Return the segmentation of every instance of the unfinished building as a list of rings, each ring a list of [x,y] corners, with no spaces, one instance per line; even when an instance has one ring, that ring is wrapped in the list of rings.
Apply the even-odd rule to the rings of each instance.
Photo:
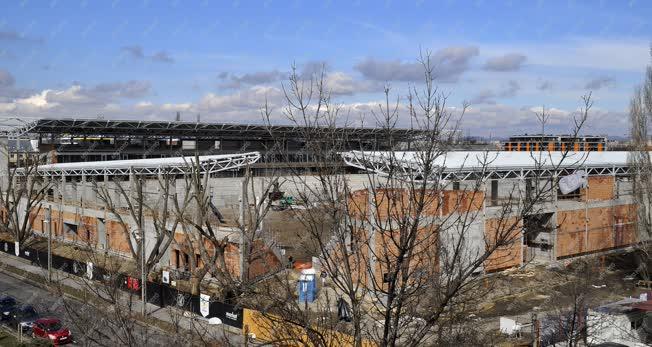
[[[628,152],[519,152],[449,152],[436,159],[438,176],[432,180],[438,182],[439,187],[431,192],[438,197],[429,201],[423,213],[429,223],[436,225],[454,214],[471,213],[465,228],[468,252],[479,254],[485,249],[502,221],[513,217],[518,219],[512,244],[499,247],[483,264],[482,271],[491,272],[519,266],[533,261],[550,262],[591,254],[622,250],[641,241],[637,235],[637,209],[632,195],[634,170],[628,165]],[[380,176],[400,177],[396,172],[412,179],[417,176],[420,180],[422,160],[417,152],[394,153],[382,152],[347,152],[342,155],[347,164],[370,171]],[[381,187],[362,189],[354,194],[352,200],[359,212],[352,214],[364,225],[370,216],[392,219],[391,208],[382,205],[391,200],[377,197],[395,193]],[[377,256],[364,257],[379,278],[383,276],[382,266],[378,260],[391,252],[382,241],[385,233],[367,223],[364,232],[374,250],[367,250]],[[521,214],[517,207],[509,217],[502,214],[507,204],[521,205],[533,196],[537,199],[531,210]],[[571,191],[563,192],[559,189],[559,181],[579,173],[584,181]],[[439,248],[447,238],[441,236]],[[375,195],[375,203],[369,197]]]
[[[171,187],[173,191],[169,196],[180,196],[183,200],[184,188],[184,175],[188,175],[190,170],[199,169],[202,175],[212,175],[227,170],[235,170],[251,165],[260,159],[260,152],[246,153],[195,157],[199,163],[194,163],[195,158],[172,158],[52,164],[38,166],[38,176],[43,178],[48,191],[38,210],[33,210],[30,215],[31,230],[35,236],[60,242],[87,246],[99,253],[119,257],[131,258],[133,249],[137,247],[139,231],[142,226],[146,254],[158,254],[160,248],[163,253],[160,259],[158,269],[173,270],[181,276],[193,267],[202,267],[204,261],[197,243],[201,237],[190,238],[190,233],[179,225],[175,229],[168,248],[158,241],[161,237],[160,223],[168,224],[173,222],[154,218],[152,211],[146,211],[140,224],[128,210],[129,197],[135,194],[134,185],[137,181],[143,183],[143,205],[160,206],[162,176],[173,180]],[[222,223],[215,218],[214,238],[225,241],[224,252],[226,271],[236,278],[245,276],[244,272],[246,257],[242,250],[246,247],[251,252],[259,253],[256,260],[246,264],[248,278],[255,278],[282,266],[283,258],[276,247],[263,239],[253,240],[253,244],[247,245],[239,228],[231,223]],[[214,177],[209,180],[207,189],[211,190],[218,185]],[[207,252],[212,253],[215,246],[208,242],[204,242]],[[18,177],[25,173],[19,168],[15,173]],[[217,199],[216,195],[211,197],[210,205]],[[108,208],[107,199],[111,201],[113,209]],[[107,194],[102,198],[100,190]]]

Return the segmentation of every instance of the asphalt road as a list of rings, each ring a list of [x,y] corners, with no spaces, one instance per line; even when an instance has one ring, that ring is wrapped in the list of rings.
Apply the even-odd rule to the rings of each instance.
[[[66,327],[70,329],[76,342],[70,346],[80,346],[95,345],[84,334],[76,329],[67,316],[66,310],[63,301],[64,299],[44,289],[22,281],[5,273],[0,272],[0,294],[6,294],[12,296],[21,304],[28,304],[33,306],[39,313],[43,317],[55,317],[61,319]],[[148,345],[156,346],[169,344],[170,340],[162,334],[148,331]],[[110,345],[117,344],[118,342],[109,340],[100,342],[103,344]],[[75,301],[68,302],[77,305],[84,305],[83,303]],[[96,317],[101,317],[101,313],[98,311]],[[88,316],[93,316],[93,312]],[[67,298],[64,300],[72,300]]]

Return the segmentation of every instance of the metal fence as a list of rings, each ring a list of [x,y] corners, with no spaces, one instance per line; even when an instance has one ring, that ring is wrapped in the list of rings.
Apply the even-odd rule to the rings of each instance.
[[[52,268],[77,276],[85,276],[89,279],[102,282],[113,281],[123,290],[130,291],[136,295],[140,295],[139,280],[123,274],[115,274],[101,267],[92,266],[91,273],[87,273],[87,264],[75,260],[52,254]],[[181,291],[167,284],[155,282],[146,282],[147,302],[160,307],[173,306],[203,316],[200,309],[200,296]],[[243,329],[243,308],[226,303],[211,301],[209,305],[209,313],[205,317],[209,319],[215,317],[219,318],[222,323],[239,329]],[[48,265],[48,252],[28,248],[20,250],[19,257],[29,260],[34,265],[46,269]],[[15,255],[15,244],[10,242],[0,242],[0,251],[8,254]]]

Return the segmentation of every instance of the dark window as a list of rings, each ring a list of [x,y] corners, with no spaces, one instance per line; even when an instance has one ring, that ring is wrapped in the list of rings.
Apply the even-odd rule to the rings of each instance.
[[[64,222],[64,231],[67,233],[72,233],[77,234],[78,230],[78,226],[76,224],[68,223]]]
[[[494,206],[498,204],[498,180],[492,180],[491,183],[491,205],[493,205]]]
[[[180,268],[181,267],[180,260],[180,254],[179,250],[174,250],[174,256],[176,268]]]
[[[190,260],[189,259],[189,255],[185,253],[183,254],[184,260],[184,268],[189,269]]]
[[[579,188],[574,191],[567,194],[563,194],[559,188],[557,193],[559,201],[560,200],[580,200],[581,198],[581,188]]]
[[[529,199],[531,199],[532,198],[534,194],[534,190],[533,181],[531,178],[527,178],[525,181],[526,194],[526,198]]]

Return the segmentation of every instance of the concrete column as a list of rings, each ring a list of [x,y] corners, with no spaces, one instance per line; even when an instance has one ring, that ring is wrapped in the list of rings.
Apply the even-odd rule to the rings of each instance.
[[[584,170],[587,174],[587,184],[585,192],[586,194],[584,201],[585,203],[585,228],[584,243],[585,247],[588,247],[588,239],[589,227],[588,229],[589,222],[588,213],[589,195],[590,197],[589,190],[590,188],[588,182],[588,172],[585,166]]]
[[[9,167],[9,154],[8,139],[5,135],[0,138],[0,191],[7,187],[8,183]]]
[[[556,260],[557,233],[558,233],[557,227],[558,225],[558,220],[557,216],[559,209],[557,189],[558,191],[558,180],[559,176],[556,171],[553,175],[553,196],[554,212],[552,218],[552,220],[554,227],[552,234],[552,240],[553,246],[551,254],[551,260]]]
[[[369,222],[366,223],[366,228],[369,233],[369,239],[368,246],[370,249],[368,263],[369,268],[374,277],[371,281],[375,281],[376,265],[377,267],[376,256],[377,252],[376,247],[376,235],[377,229]],[[376,210],[375,205],[375,201],[373,193],[374,189],[370,187],[368,190],[368,204],[369,212],[368,210],[369,221],[373,221],[377,220],[375,214]],[[383,279],[381,277],[380,281],[383,283]],[[382,272],[380,276],[383,276]],[[369,274],[365,274],[366,277]]]

